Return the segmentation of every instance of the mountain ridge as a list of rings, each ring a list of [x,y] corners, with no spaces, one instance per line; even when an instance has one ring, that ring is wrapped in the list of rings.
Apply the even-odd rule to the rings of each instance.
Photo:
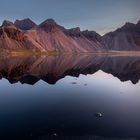
[[[27,18],[22,20],[17,20],[14,22],[10,22],[12,21],[5,20],[0,28],[0,48],[10,50],[28,50],[52,52],[75,52],[73,53],[82,52],[97,52],[113,50],[122,51],[140,51],[140,22],[139,20],[137,24],[127,22],[125,25],[119,28],[112,32],[110,32],[102,36],[96,32],[94,31],[84,30],[86,31],[81,31],[80,27],[79,27],[68,29],[56,23],[57,22],[53,19],[48,19],[38,25],[30,19]]]

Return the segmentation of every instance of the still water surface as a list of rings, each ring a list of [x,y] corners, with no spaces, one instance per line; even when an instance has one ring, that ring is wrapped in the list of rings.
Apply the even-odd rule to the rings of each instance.
[[[73,56],[69,55],[67,56],[62,56],[18,57],[16,56],[0,58],[0,78],[1,76],[0,85],[0,140],[11,140],[33,139],[37,140],[44,139],[60,139],[79,140],[80,138],[85,140],[100,139],[118,139],[122,138],[127,139],[131,138],[140,139],[140,81],[139,83],[140,75],[140,57],[120,56],[99,56],[85,55]],[[98,117],[94,114],[98,112],[102,113],[103,117]]]

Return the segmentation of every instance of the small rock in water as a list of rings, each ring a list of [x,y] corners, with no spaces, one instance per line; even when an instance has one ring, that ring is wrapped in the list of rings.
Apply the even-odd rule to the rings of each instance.
[[[57,133],[54,133],[53,136],[58,136]]]
[[[84,84],[84,86],[87,86],[87,84]]]
[[[78,84],[76,82],[72,82],[72,84]]]
[[[95,117],[99,117],[97,118],[103,117],[103,114],[100,112],[96,112],[95,115]]]

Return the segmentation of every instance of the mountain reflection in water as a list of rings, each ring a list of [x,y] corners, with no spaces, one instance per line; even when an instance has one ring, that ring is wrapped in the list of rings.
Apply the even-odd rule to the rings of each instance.
[[[114,76],[118,78],[122,81],[126,81],[131,80],[132,83],[135,84],[139,81],[140,77],[140,57],[122,56],[103,56],[83,55],[63,55],[59,56],[55,56],[25,57],[14,56],[2,58],[0,58],[0,77],[8,79],[10,83],[15,83],[19,81],[23,84],[24,83],[30,84],[32,85],[39,81],[41,79],[45,81],[50,84],[54,84],[60,79],[65,77],[66,76],[72,76],[77,77],[81,74],[85,75],[89,74],[93,74],[98,71],[101,70]]]
[[[140,138],[140,93],[139,95],[140,87],[140,82],[138,82],[140,78],[140,57],[125,56],[97,55],[60,55],[55,56],[25,56],[27,57],[18,56],[0,57],[0,78],[1,76],[0,85],[0,140],[25,140],[29,139],[34,140],[119,140],[136,140]]]

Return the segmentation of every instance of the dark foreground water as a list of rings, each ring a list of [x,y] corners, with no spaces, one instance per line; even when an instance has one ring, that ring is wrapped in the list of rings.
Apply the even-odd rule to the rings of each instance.
[[[34,140],[51,140],[55,139],[64,140],[104,140],[129,139],[133,140],[140,139],[140,81],[139,83],[140,75],[140,57],[120,56],[103,56],[83,55],[63,56],[19,57],[0,57],[0,78],[1,76],[0,85],[0,140],[25,140],[29,139]],[[103,117],[98,117],[97,112],[101,113]]]

